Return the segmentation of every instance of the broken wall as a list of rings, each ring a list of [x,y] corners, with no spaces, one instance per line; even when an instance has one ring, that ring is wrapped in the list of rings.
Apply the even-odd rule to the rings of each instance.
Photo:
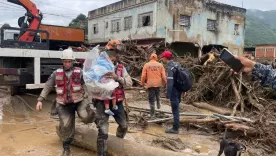
[[[246,10],[241,8],[231,6],[209,0],[175,0],[171,3],[171,7],[169,8],[170,16],[173,20],[173,25],[169,28],[174,30],[172,31],[168,30],[167,40],[172,41],[195,42],[202,46],[210,44],[221,45],[228,47],[230,51],[236,54],[243,54],[244,40],[245,16]],[[190,25],[185,26],[181,25],[180,16],[184,16],[182,15],[190,17]],[[211,30],[207,30],[207,20],[211,20],[215,21],[215,29]]]

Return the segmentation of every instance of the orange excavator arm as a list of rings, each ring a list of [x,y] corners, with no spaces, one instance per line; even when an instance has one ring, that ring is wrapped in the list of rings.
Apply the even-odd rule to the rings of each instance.
[[[21,6],[25,8],[27,12],[26,12],[25,16],[19,18],[18,23],[21,29],[19,37],[20,36],[18,40],[20,41],[29,42],[33,42],[37,33],[37,32],[26,30],[27,29],[38,30],[41,23],[41,21],[43,17],[39,10],[34,3],[30,0],[7,0],[7,1]]]

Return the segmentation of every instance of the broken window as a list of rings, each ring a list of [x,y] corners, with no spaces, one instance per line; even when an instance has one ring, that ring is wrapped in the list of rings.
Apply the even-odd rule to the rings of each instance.
[[[151,12],[149,13],[147,13],[139,15],[139,19],[138,24],[139,22],[139,27],[152,26],[153,22],[153,13]]]
[[[234,31],[234,35],[239,35],[239,24],[235,24]]]
[[[113,20],[112,22],[112,26],[111,31],[114,32],[119,32],[120,30],[120,26],[121,28],[120,23],[121,23],[119,19],[117,20]]]
[[[165,6],[168,6],[168,0],[165,0]]]
[[[106,22],[105,27],[107,30],[108,26],[108,22]]]
[[[216,20],[212,20],[208,19],[207,22],[207,30],[210,31],[215,31],[216,29]]]
[[[125,17],[124,22],[124,30],[128,30],[132,28],[132,17],[131,16],[129,17]]]
[[[14,34],[13,37],[14,35],[14,40],[18,40],[19,34]]]
[[[190,27],[191,23],[190,22],[191,17],[189,16],[184,15],[180,15],[180,26],[189,27]]]
[[[98,33],[98,24],[94,24],[93,27],[93,33],[96,34]]]

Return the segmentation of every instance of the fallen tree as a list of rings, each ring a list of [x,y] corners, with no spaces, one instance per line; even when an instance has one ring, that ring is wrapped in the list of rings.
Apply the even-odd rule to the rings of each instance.
[[[195,102],[193,103],[192,104],[192,105],[198,108],[209,110],[209,111],[225,115],[230,115],[231,113],[232,112],[228,109],[223,108],[219,108],[203,102],[199,103]]]
[[[134,142],[124,139],[122,139],[112,135],[108,135],[108,154],[112,156],[139,156],[143,155],[148,156],[157,156],[155,155],[162,156],[182,156],[183,154],[170,151],[153,147],[149,146],[147,146]],[[76,128],[75,135],[73,143],[75,146],[90,150],[96,152],[97,150],[97,136],[98,132],[96,130],[88,128],[87,126],[83,125],[77,125]],[[58,136],[60,136],[58,130],[58,128],[56,128]]]

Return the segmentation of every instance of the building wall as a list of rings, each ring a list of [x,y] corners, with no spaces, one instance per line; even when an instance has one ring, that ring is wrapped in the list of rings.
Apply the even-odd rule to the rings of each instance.
[[[164,38],[168,42],[190,42],[197,43],[202,47],[209,44],[222,45],[227,47],[235,54],[243,54],[244,42],[245,14],[247,10],[240,8],[234,7],[209,0],[158,0],[156,1],[147,1],[143,3],[137,4],[133,7],[127,7],[124,9],[120,8],[117,12],[113,10],[113,13],[104,15],[105,9],[100,9],[97,11],[93,11],[89,13],[90,18],[89,23],[89,33],[88,37],[90,43],[101,42],[105,42],[109,39],[127,39],[130,37],[133,39]],[[104,22],[116,18],[120,19],[123,27],[123,18],[130,15],[133,17],[133,21],[132,29],[127,31],[122,30],[111,34],[111,28],[104,29]],[[138,14],[148,12],[153,11],[153,25],[146,27],[138,27]],[[207,19],[216,20],[217,29],[214,31],[207,31]],[[190,16],[190,26],[180,26],[180,15]],[[92,34],[93,26],[94,23],[99,23],[99,34]],[[123,0],[121,3],[113,6],[122,6],[124,2],[128,2],[128,0]],[[235,24],[238,24],[238,30],[235,32]],[[99,14],[100,11],[103,14]],[[96,17],[101,16],[103,17]]]
[[[276,56],[276,45],[257,45],[256,48],[256,58],[257,58],[274,59]]]
[[[150,3],[143,4],[138,7],[130,8],[131,9],[126,9],[122,11],[115,12],[111,14],[101,17],[96,18],[88,21],[88,35],[89,43],[105,42],[109,40],[110,39],[120,39],[120,40],[132,38],[133,39],[155,38],[157,36],[156,33],[156,14],[157,2],[148,2]],[[138,20],[139,14],[148,13],[148,12],[152,12],[153,14],[153,18],[152,22],[153,22],[151,26],[141,27],[138,26]],[[120,20],[121,24],[120,23],[121,28],[119,32],[112,32],[111,27],[112,29],[111,22],[112,20],[116,20],[116,19]],[[128,30],[124,30],[124,18],[131,16],[132,18],[132,28]],[[98,32],[97,34],[93,34],[93,28],[94,24],[98,24]],[[106,22],[108,22],[108,26],[106,29]]]
[[[199,0],[176,0],[172,3],[171,12],[171,16],[173,16],[175,21],[172,29],[180,31],[169,31],[169,40],[191,42],[195,42],[202,46],[210,44],[222,45],[228,47],[231,52],[242,55],[243,51],[244,43],[245,13],[246,13],[245,9],[238,8],[214,2]],[[190,16],[190,26],[185,27],[180,25],[180,15]],[[212,20],[216,20],[216,27],[217,27],[215,31],[207,31],[207,21],[208,19]],[[238,24],[238,29],[239,30],[235,31],[235,24]]]

